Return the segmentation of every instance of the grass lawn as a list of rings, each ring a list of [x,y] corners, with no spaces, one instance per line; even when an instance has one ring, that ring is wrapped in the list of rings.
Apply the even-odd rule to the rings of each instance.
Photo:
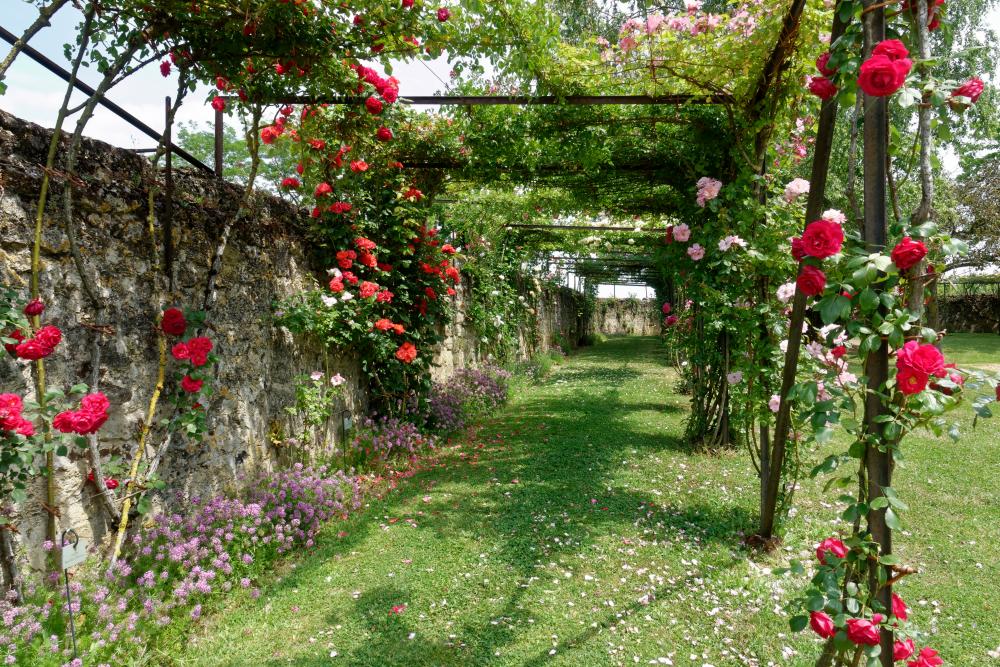
[[[483,427],[475,440],[446,448],[422,470],[346,522],[329,526],[315,551],[300,556],[262,585],[261,598],[234,595],[226,608],[204,618],[186,643],[149,658],[151,664],[236,666],[611,665],[656,664],[705,666],[811,665],[819,644],[810,634],[790,635],[783,605],[805,582],[773,576],[769,570],[793,556],[808,557],[816,541],[843,527],[837,505],[820,493],[821,481],[805,480],[782,553],[754,561],[739,547],[742,535],[755,529],[759,483],[744,451],[712,456],[690,453],[680,440],[687,402],[673,391],[674,372],[666,366],[656,338],[622,338],[579,352],[539,384],[516,391],[510,406]],[[918,437],[909,442],[894,485],[910,505],[896,551],[922,571],[899,586],[918,624],[934,633],[930,640],[951,666],[1000,665],[987,654],[1000,643],[1000,502],[996,482],[1000,467],[999,426],[985,422],[959,443]],[[969,364],[995,363],[999,336],[956,337],[946,351],[950,359]]]
[[[1000,371],[1000,335],[985,333],[976,334],[958,333],[945,336],[943,350],[949,362],[954,361],[960,365],[985,370]]]

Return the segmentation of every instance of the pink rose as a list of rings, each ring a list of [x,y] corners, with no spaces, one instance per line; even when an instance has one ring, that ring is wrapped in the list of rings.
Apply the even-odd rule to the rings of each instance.
[[[915,650],[913,639],[907,639],[905,640],[898,640],[894,643],[893,654],[893,660],[896,662],[904,660],[912,656]]]
[[[450,17],[450,11],[446,8],[442,7],[437,10],[437,20],[440,22],[446,22]]]
[[[672,309],[672,305],[668,302],[666,302],[662,305],[661,309],[663,314],[665,315],[669,315]]]
[[[46,309],[44,304],[40,299],[36,298],[26,304],[23,310],[24,314],[30,317],[40,315]]]
[[[689,240],[691,232],[689,226],[683,223],[673,227],[672,231],[674,240],[678,242],[685,242]]]
[[[919,393],[926,389],[929,379],[927,375],[919,373],[910,368],[906,368],[897,372],[896,380],[898,389],[904,394],[911,395]]]
[[[699,261],[705,256],[705,250],[700,244],[696,243],[690,246],[687,250],[687,253],[693,261]]]
[[[858,85],[867,95],[875,97],[883,97],[893,94],[903,86],[912,66],[912,62],[905,58],[894,60],[885,55],[874,55],[861,65],[858,81]]]

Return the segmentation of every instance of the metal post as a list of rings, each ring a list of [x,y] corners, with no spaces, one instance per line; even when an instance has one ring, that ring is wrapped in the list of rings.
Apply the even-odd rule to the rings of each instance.
[[[216,109],[214,124],[214,170],[217,177],[223,178],[223,152],[224,130],[224,117],[222,111]]]
[[[864,240],[870,252],[883,252],[887,242],[887,218],[886,214],[888,134],[888,98],[866,96],[864,98],[863,156],[864,178]],[[888,450],[891,444],[881,439],[882,426],[878,419],[886,412],[880,393],[888,377],[888,342],[884,337],[879,347],[868,355],[865,370],[868,390],[865,400],[865,432],[874,435],[881,446],[868,444],[865,455],[868,480],[868,504],[883,495],[883,489],[891,485],[892,455]],[[869,57],[875,45],[885,39],[885,9],[878,0],[865,0],[863,21],[865,58]],[[872,539],[879,544],[882,557],[892,552],[891,531],[885,521],[885,509],[869,510],[867,517],[868,526]],[[879,566],[872,566],[868,583],[872,590],[877,590],[877,598],[886,610],[891,610],[891,585],[887,583],[879,589]],[[881,633],[881,651],[880,660],[883,667],[893,667],[893,630],[883,623]],[[886,582],[890,577],[890,572],[884,572]]]

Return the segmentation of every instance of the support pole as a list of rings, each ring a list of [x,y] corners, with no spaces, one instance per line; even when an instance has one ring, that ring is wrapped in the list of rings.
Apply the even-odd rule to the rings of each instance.
[[[781,382],[779,408],[775,421],[774,436],[768,463],[769,474],[760,476],[763,488],[762,501],[762,510],[759,536],[766,541],[773,537],[776,518],[777,503],[787,443],[791,426],[791,405],[787,397],[795,381],[801,342],[801,332],[806,310],[807,296],[796,290],[793,302],[785,361]],[[818,218],[823,211],[825,190],[835,129],[838,105],[835,97],[822,103],[815,146],[805,220],[806,224]],[[846,26],[835,13],[831,34],[831,44],[843,34]]]
[[[168,283],[168,291],[173,291],[173,197],[172,148],[172,110],[171,99],[168,95],[165,99],[165,121],[164,140],[163,144],[165,149],[165,197],[163,213],[164,245],[164,270]]]
[[[223,178],[223,154],[224,132],[224,117],[222,111],[216,109],[214,123],[214,172],[217,177]]]
[[[864,177],[864,219],[863,238],[870,252],[882,252],[887,242],[887,216],[886,212],[888,136],[888,97],[864,97],[863,157]],[[877,498],[883,495],[883,489],[891,484],[892,463],[891,444],[881,438],[882,427],[878,419],[886,410],[880,393],[888,377],[888,342],[884,337],[879,347],[868,355],[865,370],[868,380],[865,401],[864,430],[873,440],[866,448],[869,505]],[[868,58],[876,44],[885,39],[885,11],[879,0],[864,0],[863,30],[864,34],[864,57]],[[889,555],[892,550],[892,534],[885,521],[885,508],[869,511],[867,517],[868,529],[873,540],[879,544],[881,556]],[[870,569],[869,584],[872,590],[877,589],[877,598],[886,610],[891,610],[891,585],[887,583],[878,589],[880,578],[887,582],[892,574],[882,566],[875,565]],[[888,625],[883,623],[881,633],[881,651],[880,660],[883,667],[893,667],[893,631]]]

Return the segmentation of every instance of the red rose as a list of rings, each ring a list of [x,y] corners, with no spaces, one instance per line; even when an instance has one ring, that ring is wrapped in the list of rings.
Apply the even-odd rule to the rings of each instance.
[[[668,302],[666,302],[662,305],[661,310],[664,315],[669,315],[672,309],[672,305]]]
[[[846,355],[846,347],[842,345],[839,345],[831,349],[831,354],[835,359],[839,359]]]
[[[18,343],[23,342],[24,337],[20,330],[16,330],[6,334],[6,338],[10,338],[17,342],[9,343],[5,343],[4,346],[5,350],[12,356],[17,356],[16,350]]]
[[[404,9],[408,9],[413,7],[414,3],[414,0],[402,0],[402,5],[401,5]]]
[[[834,97],[837,93],[839,89],[831,80],[825,77],[809,77],[808,89],[813,94],[823,100],[828,100]]]
[[[924,647],[920,652],[916,660],[907,663],[907,667],[941,667],[944,663],[943,661],[939,656],[937,651],[928,647]]]
[[[805,255],[801,237],[796,237],[791,240],[791,253],[793,257],[796,261],[801,261]]]
[[[171,335],[180,336],[184,334],[187,327],[187,323],[183,313],[179,308],[170,308],[163,311],[161,323],[161,328],[166,334]]]
[[[919,373],[910,368],[906,368],[898,371],[896,379],[898,387],[902,393],[909,395],[920,393],[926,388],[929,378],[927,375]]]
[[[300,187],[301,183],[298,178],[294,177],[285,177],[281,182],[281,187],[286,188],[296,189]]]
[[[380,100],[373,96],[369,96],[365,102],[365,106],[368,112],[373,115],[377,115],[381,113],[383,109],[383,105]]]
[[[107,414],[90,412],[81,410],[71,413],[70,420],[72,427],[72,431],[80,435],[87,435],[96,433],[107,419]]]
[[[187,341],[187,346],[190,353],[190,361],[194,367],[200,367],[206,365],[208,361],[208,354],[213,348],[213,344],[208,338],[202,337],[196,337]]]
[[[894,662],[902,661],[910,657],[915,651],[913,639],[907,639],[905,640],[899,640],[895,641],[893,651],[893,658]]]
[[[81,410],[94,413],[102,414],[107,412],[110,407],[110,402],[102,392],[95,392],[84,396],[81,400]]]
[[[978,77],[973,77],[957,88],[952,91],[951,97],[964,97],[969,99],[973,103],[977,102],[984,89],[984,82]]]
[[[437,10],[437,18],[439,22],[446,22],[450,17],[450,11],[446,8],[442,7]]]
[[[190,358],[190,351],[187,345],[183,342],[179,342],[171,348],[171,355],[177,360],[186,360]]]
[[[846,621],[846,627],[848,639],[854,643],[859,645],[876,646],[880,643],[880,633],[878,627],[871,622],[865,619],[855,618],[851,618]]]
[[[387,331],[393,329],[394,325],[392,321],[385,318],[381,318],[375,322],[375,328],[381,331]]]
[[[332,194],[333,190],[332,186],[326,182],[322,182],[318,184],[314,190],[314,197],[319,198],[324,197]]]
[[[44,358],[51,354],[53,349],[42,344],[38,341],[34,339],[30,339],[17,345],[15,349],[15,354],[20,358],[30,360],[36,360]]]
[[[431,299],[431,300],[435,300],[437,299],[437,295],[434,290],[430,287],[426,287],[424,291],[427,297]]]
[[[27,437],[34,435],[34,424],[30,421],[19,417],[14,425],[14,431],[20,435]]]
[[[40,299],[36,298],[26,304],[23,310],[24,314],[29,317],[41,315],[45,308],[44,304]]]
[[[858,84],[867,95],[875,97],[883,97],[893,94],[902,87],[912,66],[912,62],[906,58],[894,60],[886,55],[874,55],[861,65]]]
[[[675,315],[670,315],[664,320],[664,324],[669,327],[675,325],[679,318]]]
[[[225,100],[221,96],[216,96],[211,103],[212,108],[216,110],[217,112],[221,112],[225,110],[226,106]]]
[[[826,285],[826,276],[822,271],[815,267],[808,265],[802,267],[796,283],[799,290],[807,296],[816,296],[822,294]]]
[[[168,77],[171,71],[171,63],[168,61],[162,61],[159,65],[161,75],[164,77]]]
[[[909,237],[904,237],[892,250],[890,256],[893,262],[900,271],[905,271],[919,263],[927,254],[928,251],[924,243],[920,241],[914,241]]]
[[[835,255],[841,251],[844,239],[844,232],[838,223],[822,219],[808,224],[801,238],[802,251],[805,255],[821,259]]]
[[[338,278],[333,278],[329,284],[329,288],[332,292],[337,293],[344,291],[344,285],[342,281]]]
[[[838,70],[829,68],[828,65],[831,55],[828,51],[817,58],[816,63],[817,70],[825,77],[832,77],[836,74]]]
[[[73,432],[73,423],[72,419],[74,412],[70,410],[66,410],[56,415],[52,423],[53,428],[64,433],[69,433]]]
[[[893,592],[891,599],[892,614],[898,619],[904,621],[908,619],[908,607],[899,595]]]
[[[361,298],[367,298],[374,297],[378,292],[380,288],[377,284],[369,281],[363,281],[360,286],[359,291]]]
[[[383,126],[378,129],[376,133],[376,136],[379,141],[387,142],[392,140],[394,136],[392,132],[389,128]]]
[[[56,346],[62,341],[62,334],[58,327],[51,325],[47,325],[39,329],[34,336],[34,340],[43,347],[49,351],[45,356],[53,351]]]
[[[342,274],[342,279],[348,282],[353,285],[357,285],[359,281],[359,278],[349,271],[344,271]]]
[[[191,378],[190,376],[186,375],[181,379],[181,388],[188,393],[196,393],[200,391],[203,385],[203,380]]]
[[[409,364],[417,357],[417,351],[414,345],[410,342],[404,342],[397,350],[395,354],[396,358],[405,363]]]
[[[369,165],[363,160],[357,160],[350,163],[349,167],[351,171],[357,173],[367,171]]]
[[[822,541],[817,548],[816,553],[817,558],[821,564],[826,565],[826,556],[828,553],[838,558],[842,559],[846,557],[848,553],[848,549],[842,541],[836,538],[830,537]]]
[[[833,620],[829,615],[823,612],[812,612],[810,616],[810,626],[818,636],[825,639],[833,636],[836,632]]]
[[[105,486],[108,490],[114,490],[118,488],[119,484],[118,480],[109,477],[104,480]]]

